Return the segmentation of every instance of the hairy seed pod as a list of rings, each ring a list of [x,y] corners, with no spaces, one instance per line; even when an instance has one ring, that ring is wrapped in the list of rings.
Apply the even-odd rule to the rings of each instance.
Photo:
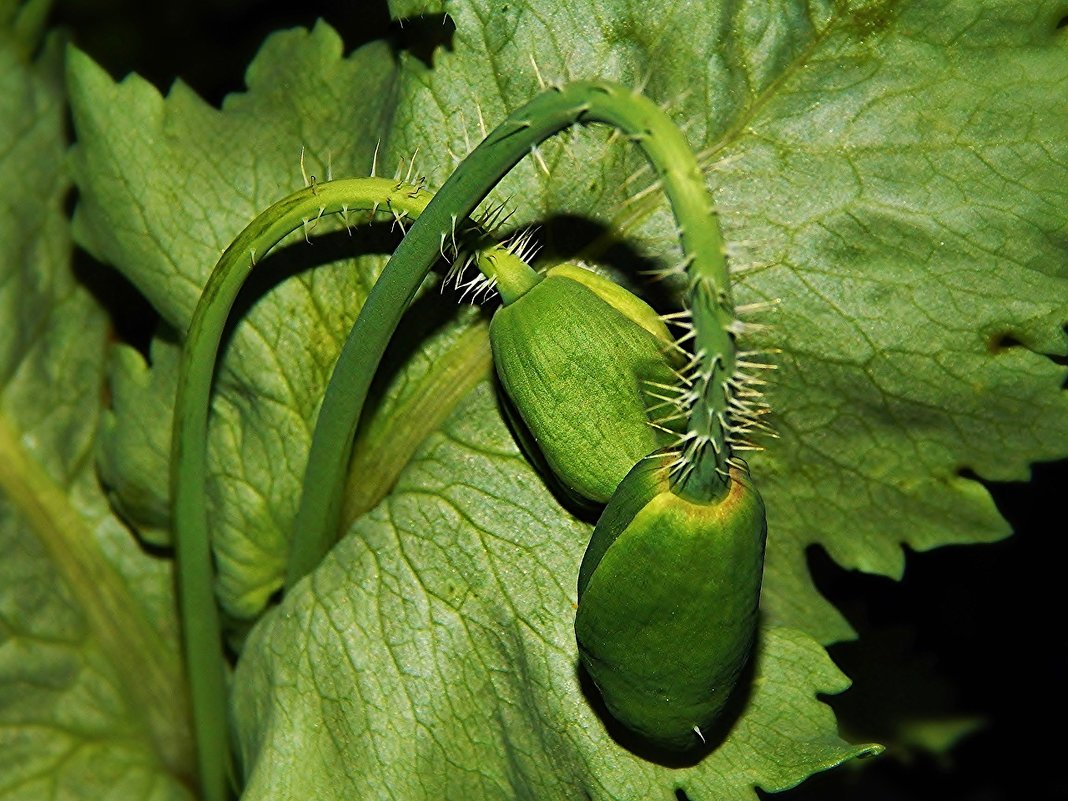
[[[605,504],[634,462],[667,443],[671,435],[651,425],[650,407],[665,405],[650,395],[676,383],[677,360],[670,356],[672,339],[653,308],[616,283],[589,270],[563,264],[548,271],[540,282],[495,313],[489,330],[496,371],[512,409],[526,429],[519,439],[533,444],[566,492],[579,500]]]
[[[657,746],[680,751],[696,746],[722,710],[749,656],[756,629],[766,530],[764,505],[746,470],[732,468],[729,493],[716,503],[694,503],[674,493],[668,483],[668,456],[655,456],[638,463],[622,482],[598,522],[580,568],[576,633],[582,662],[601,693],[609,710],[620,722]]]

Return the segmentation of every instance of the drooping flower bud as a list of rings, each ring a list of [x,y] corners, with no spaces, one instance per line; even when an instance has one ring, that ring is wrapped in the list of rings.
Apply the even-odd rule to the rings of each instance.
[[[729,493],[716,503],[694,503],[674,493],[668,483],[668,457],[657,456],[638,463],[622,482],[599,519],[580,568],[576,632],[582,663],[599,689],[609,710],[617,719],[649,741],[665,749],[684,750],[698,745],[725,705],[749,656],[756,630],[766,528],[764,505],[746,470],[732,468]]]
[[[497,373],[508,400],[527,430],[521,438],[535,446],[564,489],[574,497],[605,504],[630,468],[647,454],[668,443],[672,436],[652,425],[659,415],[649,409],[666,404],[654,397],[676,381],[677,359],[671,355],[672,340],[665,326],[650,306],[611,280],[575,265],[562,265],[548,271],[540,282],[495,313],[489,332]]]

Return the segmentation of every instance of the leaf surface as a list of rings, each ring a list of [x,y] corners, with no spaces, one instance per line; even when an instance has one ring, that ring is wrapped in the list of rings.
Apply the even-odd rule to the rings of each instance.
[[[614,725],[580,675],[573,631],[575,569],[588,538],[588,528],[565,513],[518,450],[497,412],[491,385],[484,383],[468,396],[440,430],[428,438],[386,500],[358,522],[325,562],[257,626],[236,676],[235,714],[241,725],[250,799],[290,796],[431,798],[673,798],[680,787],[692,798],[755,798],[754,784],[770,790],[791,786],[809,773],[871,750],[844,742],[837,736],[831,711],[814,694],[840,692],[848,683],[814,640],[795,630],[764,628],[750,692],[729,729],[708,734],[722,745],[696,763],[659,764]]]
[[[968,2],[709,3],[704,7],[606,2],[578,6],[535,0],[492,14],[487,3],[448,4],[457,42],[412,82],[407,147],[444,128],[452,141],[478,137],[466,113],[444,117],[443,108],[476,108],[486,119],[499,119],[538,89],[540,83],[600,77],[642,84],[686,124],[693,147],[704,150],[709,183],[725,233],[742,319],[768,327],[741,339],[755,361],[769,365],[766,394],[778,438],[750,460],[767,502],[770,530],[763,606],[772,620],[805,629],[826,643],[852,635],[851,627],[813,588],[804,550],[818,544],[843,566],[900,577],[905,546],[922,551],[945,544],[996,540],[1010,533],[985,488],[973,476],[996,481],[1027,479],[1030,462],[1064,457],[1068,444],[1064,367],[1053,359],[1068,354],[1064,220],[1068,113],[1055,99],[1068,78],[1063,8],[1056,3]],[[512,175],[518,222],[571,214],[628,234],[630,243],[669,265],[678,257],[672,227],[658,192],[616,207],[622,186],[638,195],[649,181],[618,145],[605,151],[603,135],[582,133],[540,149],[547,175],[531,159]],[[604,253],[618,240],[604,234],[571,248]],[[443,181],[452,164],[439,154],[438,164],[424,168],[433,181]]]
[[[52,40],[35,56],[39,46],[0,27],[0,286],[0,493],[0,693],[0,798],[22,801],[41,799],[185,799],[191,756],[168,561],[147,557],[111,511],[96,479],[93,452],[104,392],[104,368],[109,330],[107,316],[71,271],[71,242],[63,202],[70,185],[65,169],[64,103],[60,50]]]
[[[149,299],[165,323],[159,350],[187,327],[204,282],[225,247],[258,212],[301,185],[301,154],[308,174],[365,174],[370,168],[392,80],[392,61],[384,44],[371,45],[344,61],[338,36],[323,24],[313,32],[295,31],[274,37],[248,71],[249,94],[231,96],[222,111],[210,107],[179,81],[166,99],[136,75],[117,85],[83,54],[73,52],[68,65],[71,99],[80,139],[71,160],[82,195],[74,222],[78,240],[99,258],[113,264]],[[318,253],[306,251],[265,260],[240,305],[249,314],[227,344],[212,430],[212,498],[227,497],[213,512],[221,602],[236,617],[254,617],[280,585],[311,428],[336,353],[377,273],[380,258],[344,261],[329,269],[308,271]],[[156,540],[167,539],[157,528],[167,517],[169,436],[161,438],[158,425],[170,420],[177,377],[174,355],[162,355],[165,372],[149,378],[133,353],[115,367],[116,397],[133,412],[113,419],[105,445],[105,473],[115,487],[130,483],[125,503]],[[337,259],[353,251],[390,252],[394,239],[381,233],[353,245],[342,231],[318,245]],[[345,87],[355,84],[380,102],[377,109],[348,102]],[[139,448],[143,430],[154,427],[152,440]],[[124,460],[138,471],[132,476],[120,466]]]

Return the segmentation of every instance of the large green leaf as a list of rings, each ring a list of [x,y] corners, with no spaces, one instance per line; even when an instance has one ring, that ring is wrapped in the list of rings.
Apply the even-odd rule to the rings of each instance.
[[[600,710],[595,691],[580,681],[573,627],[576,568],[588,539],[589,529],[568,516],[522,457],[498,413],[488,381],[471,393],[413,459],[388,498],[355,526],[319,569],[260,624],[246,648],[235,682],[235,716],[240,724],[250,800],[277,797],[467,799],[673,798],[677,787],[693,798],[755,798],[754,784],[772,790],[792,786],[806,775],[869,749],[847,744],[838,737],[831,710],[814,695],[840,692],[848,683],[813,639],[792,629],[764,627],[745,709],[729,729],[708,736],[724,742],[697,763],[661,764],[643,757]]]
[[[109,333],[106,315],[71,272],[71,243],[63,202],[70,185],[65,170],[64,102],[60,50],[53,41],[34,59],[35,44],[8,29],[0,13],[0,285],[0,587],[0,798],[22,801],[37,799],[187,799],[184,783],[192,769],[187,713],[177,647],[169,562],[145,556],[111,511],[96,479],[92,454],[104,393],[105,355]]]
[[[780,438],[751,464],[768,504],[770,535],[764,608],[775,621],[804,628],[827,642],[851,634],[847,624],[814,591],[803,559],[806,546],[819,543],[842,565],[899,577],[903,564],[902,543],[916,549],[996,539],[1009,533],[983,486],[961,474],[970,471],[989,480],[1026,480],[1029,462],[1064,456],[1068,439],[1064,369],[1046,357],[1068,353],[1063,327],[1068,318],[1064,236],[1068,110],[1056,101],[1068,77],[1060,3],[716,3],[570,4],[533,0],[489,13],[490,3],[448,4],[456,29],[454,50],[438,53],[432,72],[410,63],[410,107],[396,145],[402,152],[446,136],[454,144],[475,126],[470,108],[495,121],[535,92],[540,82],[599,77],[647,84],[647,92],[670,103],[688,126],[694,147],[709,149],[710,177],[737,277],[739,303],[776,303],[773,312],[753,316],[771,329],[744,341],[777,367],[767,390]],[[629,225],[648,217],[630,239],[663,254],[666,217],[655,193],[609,217],[624,177],[618,147],[605,156],[592,136],[543,150],[548,176],[529,163],[509,189],[521,199],[518,220],[568,213]],[[441,150],[422,161],[425,172],[440,184],[452,166]]]
[[[223,112],[210,107],[179,82],[165,104],[155,90],[135,75],[118,85],[78,51],[70,56],[71,98],[80,140],[71,160],[82,194],[74,224],[79,240],[100,259],[116,265],[152,303],[169,329],[185,331],[205,279],[226,245],[262,208],[301,185],[301,153],[309,173],[362,174],[370,169],[386,105],[376,110],[346,100],[349,86],[373,96],[389,95],[393,70],[385,45],[366,47],[350,60],[341,60],[341,42],[333,31],[321,25],[314,33],[298,32],[275,37],[248,71],[250,94],[230,97]],[[222,373],[213,433],[214,493],[228,498],[214,516],[223,607],[237,616],[255,615],[281,583],[289,532],[315,412],[340,343],[373,280],[378,259],[309,272],[262,298],[248,297],[254,308],[228,345],[228,369]],[[156,529],[166,518],[168,440],[159,440],[159,425],[168,426],[176,379],[174,359],[159,342],[166,372],[149,379],[134,353],[127,354],[115,369],[117,399],[133,413],[111,421],[112,441],[106,443],[105,475],[116,489],[131,485],[124,507]],[[282,260],[261,266],[268,282],[309,265]],[[151,448],[136,446],[141,431],[155,427]],[[133,443],[133,452],[120,446],[119,439]]]
[[[782,299],[765,344],[782,349],[769,393],[781,438],[754,465],[769,504],[769,523],[780,533],[769,554],[773,565],[791,562],[800,574],[804,546],[816,541],[843,565],[899,577],[904,563],[902,544],[917,549],[1000,538],[1009,532],[983,487],[964,472],[999,481],[1027,479],[1029,462],[1063,456],[1068,433],[1063,368],[1046,356],[1066,353],[1068,278],[1063,234],[1068,114],[1053,101],[1068,77],[1057,4],[971,3],[900,3],[839,16],[744,114],[718,154],[728,161],[712,175],[729,228],[745,240],[740,266],[755,265],[742,282],[745,297]],[[781,620],[801,622],[786,595],[769,604]]]
[[[1068,454],[1064,372],[1047,355],[1065,353],[1066,280],[1063,227],[1068,116],[1053,100],[1068,76],[1057,3],[589,3],[532,0],[506,4],[394,4],[398,12],[446,10],[454,41],[425,60],[374,43],[346,57],[327,26],[272,37],[249,70],[249,90],[214,110],[179,83],[165,99],[135,76],[116,85],[84,55],[73,55],[69,74],[77,135],[78,240],[116,266],[150,299],[171,331],[184,332],[200,288],[220,251],[259,209],[299,185],[298,153],[303,144],[318,175],[366,173],[377,147],[380,165],[416,157],[417,172],[438,186],[483,130],[534,94],[542,81],[600,77],[638,84],[673,110],[706,157],[743,304],[778,300],[746,345],[769,351],[768,395],[780,437],[751,462],[770,515],[761,648],[749,696],[719,749],[679,771],[642,759],[612,739],[576,680],[572,623],[575,573],[588,527],[566,515],[516,453],[485,386],[463,398],[486,370],[482,328],[475,315],[424,322],[436,296],[427,295],[406,327],[354,460],[348,534],[327,562],[254,630],[235,677],[235,716],[252,797],[392,795],[396,797],[670,797],[677,786],[698,798],[750,796],[753,785],[780,789],[864,749],[844,745],[815,694],[845,687],[817,644],[850,636],[849,624],[815,590],[803,558],[806,547],[822,546],[842,565],[898,576],[903,549],[995,539],[1008,531],[981,484],[969,477],[1023,479],[1029,462]],[[381,260],[370,256],[301,273],[338,256],[331,246],[306,247],[298,235],[273,272],[302,274],[254,298],[232,336],[219,377],[212,435],[212,492],[220,600],[233,615],[254,619],[279,585],[311,427],[330,365]],[[541,221],[556,252],[583,251],[612,267],[673,262],[676,252],[670,220],[655,192],[623,205],[650,177],[627,182],[641,162],[626,145],[592,129],[546,145],[501,186],[521,222]],[[173,333],[165,331],[149,365],[131,351],[119,357],[103,468],[123,508],[159,541],[166,540],[166,426],[173,389]],[[354,253],[388,251],[378,239],[357,239]]]

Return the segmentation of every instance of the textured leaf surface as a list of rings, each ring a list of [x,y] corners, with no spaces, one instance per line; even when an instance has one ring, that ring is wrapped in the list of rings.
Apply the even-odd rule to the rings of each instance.
[[[1043,354],[1065,354],[1064,326],[1068,318],[1064,222],[1068,120],[1063,105],[1050,102],[1068,81],[1068,64],[1057,4],[972,3],[882,5],[832,19],[770,90],[755,96],[716,155],[728,161],[713,176],[729,230],[746,241],[737,264],[755,268],[742,280],[745,299],[781,299],[764,344],[781,350],[769,392],[781,438],[752,465],[769,505],[769,525],[779,533],[770,549],[771,569],[802,574],[802,548],[817,541],[842,565],[898,577],[904,565],[902,544],[922,551],[942,544],[994,540],[1009,532],[984,488],[962,472],[998,481],[1027,479],[1029,462],[1063,456],[1068,438],[1064,369]],[[802,625],[797,596],[772,589],[768,606],[776,618]],[[826,638],[836,630],[805,627]]]
[[[110,511],[96,480],[92,456],[103,391],[107,319],[86,290],[75,282],[70,269],[71,244],[62,202],[69,185],[64,169],[64,111],[59,52],[51,45],[34,61],[27,60],[36,47],[24,40],[16,44],[0,29],[0,320],[0,601],[0,798],[21,801],[41,799],[180,799],[189,797],[177,776],[189,772],[189,745],[167,562],[146,557]]]
[[[783,788],[858,751],[839,741],[831,717],[813,695],[845,687],[817,644],[850,636],[849,624],[815,590],[803,557],[806,547],[823,546],[842,565],[897,576],[904,546],[918,549],[1004,537],[1006,525],[971,472],[988,479],[1026,478],[1028,463],[1068,453],[1063,369],[1047,357],[1065,352],[1066,293],[1064,220],[1068,115],[1057,102],[1068,73],[1057,3],[651,3],[471,2],[394,5],[397,11],[447,12],[454,39],[426,61],[373,44],[343,59],[337,38],[325,26],[272,38],[249,72],[249,91],[212,110],[179,84],[166,99],[134,77],[116,85],[82,56],[70,70],[77,132],[78,239],[130,277],[177,332],[185,329],[200,286],[222,248],[260,208],[299,185],[296,154],[306,144],[320,174],[329,150],[335,174],[365,173],[374,150],[390,166],[418,151],[417,171],[437,187],[481,133],[549,81],[598,77],[639,84],[687,123],[692,144],[703,147],[737,273],[739,302],[780,301],[747,344],[769,350],[768,392],[780,437],[751,462],[770,514],[762,647],[750,698],[719,749],[697,764],[673,771],[638,758],[610,736],[576,681],[572,630],[574,576],[587,528],[563,514],[515,451],[483,386],[437,431],[446,412],[485,371],[478,324],[451,319],[397,351],[394,378],[356,456],[349,534],[328,561],[255,630],[237,673],[235,709],[251,797],[393,795],[397,797],[670,797],[680,785],[693,799],[752,796],[752,787]],[[212,436],[220,596],[231,614],[254,617],[278,584],[311,424],[339,339],[358,308],[379,262],[363,259],[306,273],[259,297],[236,328],[220,375]],[[592,129],[544,147],[509,177],[498,196],[512,198],[518,223],[542,220],[555,253],[588,252],[615,268],[619,242],[648,265],[676,259],[670,221],[655,192],[621,206],[650,176],[627,182],[640,163],[628,146]],[[116,399],[166,417],[163,358],[157,368],[134,362],[116,367]],[[119,497],[132,466],[166,452],[160,441],[137,453],[139,415],[116,412],[108,459]],[[317,242],[279,258],[275,277],[336,257]],[[140,487],[146,524],[164,507],[165,487]],[[433,412],[421,402],[450,387]],[[398,473],[427,434],[416,461]],[[365,239],[351,250],[375,252]]]
[[[709,177],[728,242],[739,304],[775,303],[773,311],[748,315],[771,330],[743,340],[743,346],[771,351],[756,358],[776,365],[767,390],[779,439],[751,462],[767,502],[770,531],[764,608],[774,621],[803,628],[826,642],[851,635],[849,625],[815,592],[804,561],[804,548],[818,543],[842,565],[899,577],[905,545],[916,549],[997,539],[1009,533],[985,489],[964,471],[992,480],[1026,480],[1030,461],[1058,458],[1068,450],[1064,369],[1047,357],[1068,352],[1063,328],[1068,319],[1064,222],[1068,111],[1056,101],[1068,79],[1065,31],[1057,27],[1064,8],[1057,3],[761,2],[680,7],[672,3],[572,5],[534,0],[491,14],[489,3],[446,4],[457,31],[453,50],[436,54],[435,69],[412,81],[400,139],[410,149],[446,131],[453,143],[478,134],[469,115],[446,115],[446,108],[477,108],[489,120],[499,119],[536,91],[540,82],[602,77],[646,85],[648,95],[667,101],[687,125],[694,148],[708,148]],[[672,234],[656,192],[608,217],[632,162],[594,133],[541,149],[549,176],[529,162],[508,190],[521,199],[517,220],[570,213],[621,226],[661,258]],[[439,150],[437,164],[422,163],[433,183],[443,181],[452,164]]]
[[[303,148],[308,173],[365,174],[370,168],[393,71],[388,49],[376,44],[343,61],[337,34],[322,25],[313,32],[295,32],[275,37],[248,70],[249,94],[232,96],[220,113],[178,82],[166,99],[135,75],[116,85],[83,54],[72,53],[68,72],[80,142],[71,159],[82,195],[74,225],[80,241],[99,258],[117,266],[152,303],[170,329],[185,331],[205,280],[225,247],[260,210],[301,185],[300,157]],[[255,616],[280,584],[312,422],[337,350],[373,280],[377,258],[304,273],[318,254],[306,251],[295,257],[269,259],[258,268],[263,277],[243,303],[255,306],[228,344],[227,366],[220,375],[213,428],[214,496],[226,498],[213,515],[222,603],[236,617]],[[152,408],[154,421],[167,419],[160,400],[173,397],[177,374],[170,359],[166,376],[139,377],[134,353],[115,369],[116,395],[124,404],[141,407],[136,415],[115,418],[107,442],[106,474],[115,484],[138,483],[125,503],[157,540],[159,522],[166,519],[167,469],[155,469],[148,487],[144,473],[123,479],[110,468],[117,463],[156,464],[169,452],[169,440],[153,435],[152,455],[124,451],[120,440],[136,443]],[[355,248],[342,233],[319,247],[339,257]],[[361,94],[379,98],[377,107],[350,102],[347,98]],[[303,273],[262,297],[267,288],[293,273]],[[362,247],[378,253],[385,243],[372,240]]]
[[[357,524],[321,567],[260,624],[248,645],[235,682],[250,799],[286,797],[507,798],[672,798],[681,786],[690,797],[756,798],[752,785],[777,790],[866,749],[838,739],[830,710],[814,694],[839,692],[848,684],[815,642],[797,631],[769,628],[763,632],[751,694],[721,747],[694,765],[661,766],[614,742],[580,681],[573,629],[575,571],[588,537],[588,529],[565,514],[518,451],[497,412],[489,383],[474,391],[409,464],[392,495]]]

